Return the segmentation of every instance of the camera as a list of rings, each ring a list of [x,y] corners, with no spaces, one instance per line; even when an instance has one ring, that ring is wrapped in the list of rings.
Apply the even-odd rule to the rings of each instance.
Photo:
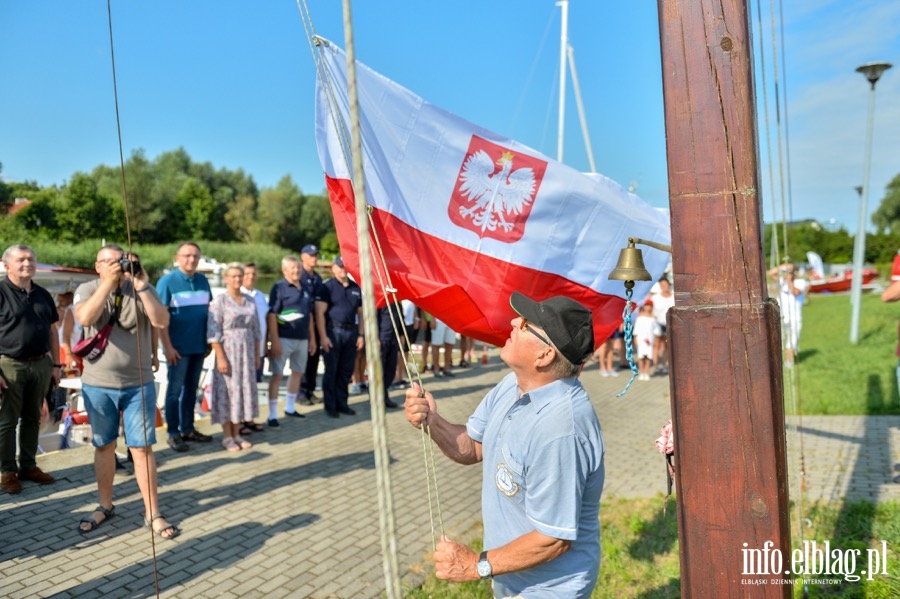
[[[123,273],[131,273],[134,275],[139,275],[142,271],[141,263],[137,260],[133,261],[128,258],[124,256],[117,261],[121,266]],[[133,267],[133,273],[131,272]]]

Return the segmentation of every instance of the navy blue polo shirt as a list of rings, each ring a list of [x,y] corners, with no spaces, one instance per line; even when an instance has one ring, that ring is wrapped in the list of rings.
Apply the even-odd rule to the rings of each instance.
[[[302,284],[308,287],[313,298],[317,300],[320,294],[322,286],[324,285],[322,277],[315,270],[311,273],[306,272],[306,270],[301,267],[301,271],[300,280]]]
[[[284,278],[276,283],[271,289],[269,299],[269,312],[276,314],[278,338],[305,340],[309,338],[309,331],[310,315],[314,305],[314,297],[311,287],[303,283],[301,275],[301,282],[299,287],[291,284]]]
[[[331,328],[333,324],[343,328],[348,328],[357,323],[358,309],[362,307],[362,294],[359,285],[350,280],[345,288],[336,277],[325,282],[321,287],[316,300],[327,303],[329,307],[326,313],[326,328]]]
[[[0,279],[0,354],[19,359],[24,359],[42,356],[50,351],[50,325],[59,319],[52,297],[45,289],[32,282],[31,289],[27,291],[13,284],[7,277]]]
[[[379,338],[383,341],[396,340],[397,336],[394,329],[395,324],[398,328],[398,331],[402,336],[403,332],[404,320],[402,314],[402,307],[398,304],[392,304],[391,307],[386,306],[378,309],[377,314],[379,333]],[[394,313],[392,322],[390,311]]]

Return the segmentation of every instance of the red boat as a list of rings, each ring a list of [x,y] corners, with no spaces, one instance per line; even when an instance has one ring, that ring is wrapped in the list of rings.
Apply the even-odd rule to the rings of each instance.
[[[826,279],[810,280],[808,287],[808,293],[833,293],[850,291],[852,283],[852,271],[847,269],[844,273]],[[863,269],[862,274],[862,285],[865,286],[872,282],[879,274],[877,270],[871,269]]]

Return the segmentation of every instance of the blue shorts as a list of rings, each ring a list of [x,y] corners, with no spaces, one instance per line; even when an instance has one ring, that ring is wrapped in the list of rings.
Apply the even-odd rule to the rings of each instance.
[[[156,390],[154,381],[150,381],[142,387],[138,386],[121,389],[104,388],[83,384],[82,394],[92,429],[92,444],[96,447],[103,447],[117,440],[119,435],[120,415],[124,418],[125,442],[128,447],[143,447],[152,446],[156,441]],[[140,407],[143,394],[143,413]]]

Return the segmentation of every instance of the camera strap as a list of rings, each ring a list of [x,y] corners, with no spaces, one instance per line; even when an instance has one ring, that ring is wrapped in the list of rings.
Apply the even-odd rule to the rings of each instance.
[[[117,288],[114,300],[114,309],[108,324],[118,324],[119,317],[123,300],[123,296],[121,288]]]

